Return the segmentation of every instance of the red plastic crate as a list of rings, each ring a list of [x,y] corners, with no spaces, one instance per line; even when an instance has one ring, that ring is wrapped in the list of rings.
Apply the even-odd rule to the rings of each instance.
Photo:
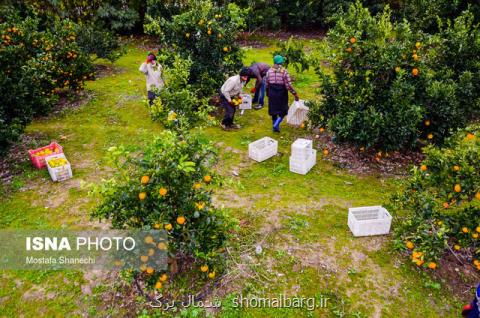
[[[28,152],[30,159],[32,163],[37,169],[41,169],[46,167],[45,157],[52,155],[57,154],[63,153],[63,149],[59,144],[55,142],[51,142],[49,145],[33,150],[28,150]],[[42,155],[34,155],[42,151],[47,150],[45,149],[49,149],[53,152]],[[57,153],[54,149],[58,149]]]

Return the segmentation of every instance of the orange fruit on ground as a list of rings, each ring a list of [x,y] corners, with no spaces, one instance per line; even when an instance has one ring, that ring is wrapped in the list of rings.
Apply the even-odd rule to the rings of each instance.
[[[207,176],[204,176],[203,180],[205,181],[203,182],[210,183],[212,179],[210,175],[206,175]]]
[[[454,187],[454,191],[458,193],[462,191],[462,189],[460,184],[456,184]]]
[[[162,283],[161,282],[157,282],[155,285],[155,289],[161,289],[162,287]]]
[[[322,127],[322,128],[319,129],[319,132],[322,133],[326,130]]]
[[[149,274],[153,274],[154,270],[152,267],[147,267],[146,271],[148,275]]]
[[[431,262],[428,264],[428,268],[432,269],[433,270],[437,268],[437,264],[435,262]]]
[[[167,196],[165,195],[169,192],[168,191],[167,189],[162,187],[162,188],[159,189],[159,195],[162,196]]]
[[[431,123],[430,120],[425,120],[424,124],[426,125],[424,126],[430,126]]]
[[[207,272],[208,270],[208,265],[202,265],[200,268],[201,272]]]
[[[352,44],[356,43],[356,39],[357,38],[353,37],[350,39],[350,43],[352,43]]]
[[[144,255],[143,254],[140,258],[141,261],[143,262],[147,262],[148,260],[148,256]]]
[[[433,133],[432,135],[431,133],[427,135],[427,138],[431,140],[432,138],[433,140]]]
[[[414,243],[410,241],[407,241],[406,243],[406,247],[411,250],[412,249],[414,248]]]
[[[145,199],[147,195],[145,192],[140,192],[138,196],[140,200],[145,200]]]
[[[163,282],[167,281],[168,277],[168,275],[164,273],[165,274],[162,274],[159,278],[160,281]]]
[[[473,140],[475,137],[476,136],[471,133],[468,133],[467,136],[468,141],[469,140]]]
[[[173,227],[172,224],[169,223],[164,226],[165,230],[169,231],[172,230]]]
[[[468,233],[469,231],[470,230],[466,227],[463,227],[462,230],[463,233]]]
[[[460,245],[454,245],[454,250],[458,251],[462,248],[461,247]]]
[[[328,149],[324,149],[323,151],[323,155],[326,156],[329,154],[329,150]]]
[[[413,68],[412,71],[412,75],[414,76],[418,76],[419,72],[420,71],[416,68]]]
[[[208,277],[212,279],[215,278],[216,274],[214,270],[212,273],[211,271],[208,275]]]
[[[301,129],[305,128],[305,124],[303,122],[300,126]]]
[[[186,221],[185,217],[183,216],[178,216],[176,220],[179,225],[183,225]]]
[[[145,175],[143,177],[142,175],[141,182],[143,184],[147,184],[149,182],[150,178],[149,176]]]
[[[428,169],[426,165],[421,165],[420,169],[422,170],[420,171],[426,171]]]

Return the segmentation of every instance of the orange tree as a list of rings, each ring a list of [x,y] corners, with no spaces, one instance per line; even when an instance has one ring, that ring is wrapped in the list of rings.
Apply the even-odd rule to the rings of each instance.
[[[171,260],[185,264],[193,262],[197,271],[206,278],[213,278],[221,271],[224,258],[224,250],[229,234],[235,225],[223,210],[216,209],[212,204],[212,185],[217,179],[210,168],[216,158],[212,145],[200,137],[187,134],[182,135],[166,130],[159,136],[140,154],[126,152],[122,147],[110,148],[110,161],[116,172],[115,176],[97,189],[102,198],[101,204],[93,212],[91,216],[110,220],[114,228],[164,229],[168,236],[168,250]],[[147,274],[147,282],[152,286],[160,287],[165,273],[156,272]]]
[[[320,91],[322,97],[320,102],[312,104],[310,119],[315,126],[329,126],[338,140],[352,142],[361,147],[375,147],[388,150],[414,146],[422,139],[440,144],[452,128],[463,127],[472,117],[472,112],[463,111],[467,106],[466,99],[461,96],[475,95],[475,77],[468,73],[457,74],[456,69],[441,65],[441,57],[449,58],[444,49],[447,44],[462,48],[451,41],[456,37],[450,36],[441,42],[437,37],[413,33],[408,22],[395,23],[391,22],[391,12],[387,7],[380,15],[372,16],[369,11],[358,2],[349,8],[348,12],[335,17],[336,24],[328,33],[328,42],[327,57],[333,69],[333,74],[321,68],[319,62],[316,68],[322,83]],[[471,25],[452,33],[459,35],[466,30],[477,30]],[[474,48],[475,35],[468,39],[469,47]],[[474,99],[473,110],[480,107],[478,101]],[[458,20],[457,25],[464,24],[465,20]],[[463,80],[457,80],[460,76]]]
[[[463,258],[471,262],[480,270],[480,145],[480,125],[468,127],[447,139],[444,148],[430,146],[424,149],[426,157],[420,166],[414,168],[404,190],[391,199],[395,208],[402,215],[408,215],[395,227],[396,245],[399,249],[411,251],[411,261],[420,266],[435,268],[438,260],[447,253],[455,253],[458,259]]]
[[[193,85],[201,96],[208,96],[222,85],[226,75],[237,73],[242,65],[242,52],[236,41],[237,34],[244,26],[244,11],[234,4],[220,7],[214,5],[209,1],[189,1],[183,12],[172,17],[165,17],[147,16],[148,22],[145,26],[147,32],[160,36],[163,46],[162,53],[171,50],[179,54],[186,59],[190,58],[192,62],[189,83]]]
[[[14,13],[1,17],[0,24],[0,129],[0,150],[4,149],[21,134],[25,125],[36,115],[44,115],[49,111],[57,99],[57,92],[63,89],[80,90],[85,80],[93,76],[93,67],[88,56],[82,53],[75,40],[76,38],[75,25],[68,21],[56,22],[49,30],[41,31],[39,25],[39,20],[35,18],[28,18],[22,19]]]

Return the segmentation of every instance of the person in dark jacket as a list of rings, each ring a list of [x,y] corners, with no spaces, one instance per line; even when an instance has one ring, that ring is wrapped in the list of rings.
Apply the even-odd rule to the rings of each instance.
[[[253,108],[257,110],[261,109],[264,105],[265,87],[266,86],[265,79],[267,73],[270,68],[269,64],[263,63],[254,63],[248,68],[249,74],[249,78],[247,81],[247,85],[251,77],[256,79],[255,87],[251,91],[254,95],[252,102],[254,104]]]
[[[480,318],[480,308],[479,310],[480,304],[480,283],[477,287],[474,300],[468,305],[464,306],[462,312],[462,316],[468,318]]]
[[[278,55],[274,57],[274,66],[267,71],[265,82],[266,80],[266,92],[269,99],[269,114],[272,118],[273,128],[273,132],[280,132],[279,126],[283,119],[288,113],[288,94],[289,90],[294,96],[297,102],[300,98],[292,86],[290,75],[287,70],[283,67],[285,60],[283,56]]]

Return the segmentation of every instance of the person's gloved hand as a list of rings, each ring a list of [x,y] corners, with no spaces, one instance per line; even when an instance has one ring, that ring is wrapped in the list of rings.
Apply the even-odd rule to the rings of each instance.
[[[299,97],[297,93],[294,94],[295,101],[299,101]]]
[[[233,100],[231,100],[228,102],[231,106],[235,106]]]
[[[256,91],[256,87],[252,87],[250,91],[253,95]]]

